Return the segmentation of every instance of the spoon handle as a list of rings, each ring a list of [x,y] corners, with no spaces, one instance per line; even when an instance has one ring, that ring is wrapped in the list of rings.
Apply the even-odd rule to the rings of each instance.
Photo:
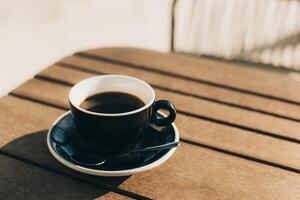
[[[175,141],[177,142],[172,142],[160,145],[149,147],[141,149],[133,150],[128,151],[130,152],[141,152],[154,151],[163,150],[170,149],[179,145],[179,141]]]

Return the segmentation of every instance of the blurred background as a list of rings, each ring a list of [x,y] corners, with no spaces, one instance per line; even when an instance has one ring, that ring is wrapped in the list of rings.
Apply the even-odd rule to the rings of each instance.
[[[5,94],[40,71],[63,57],[78,51],[93,48],[118,46],[119,47],[133,47],[150,49],[165,52],[173,51],[198,56],[205,56],[214,59],[222,59],[236,62],[257,63],[263,66],[290,70],[295,72],[300,69],[300,1],[296,0],[149,0],[30,0],[24,1],[18,0],[0,1],[0,96]]]

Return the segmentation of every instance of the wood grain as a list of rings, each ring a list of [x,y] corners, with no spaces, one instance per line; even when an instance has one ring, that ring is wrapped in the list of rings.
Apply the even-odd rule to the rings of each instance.
[[[204,144],[209,145],[230,151],[275,163],[300,170],[300,148],[299,144],[277,139],[232,127],[227,126],[208,121],[186,116],[184,115],[178,114],[176,121],[176,123],[180,129],[182,138]],[[58,105],[68,109],[67,95],[69,91],[70,87],[63,85],[34,79],[26,83],[18,89],[15,92],[47,102],[54,103],[58,103]],[[49,68],[41,73],[42,76],[56,80],[63,80],[69,84],[73,84],[85,78],[93,76],[93,74],[78,71],[54,66]],[[43,91],[50,86],[55,94],[39,92],[37,88],[40,88],[40,91]],[[30,89],[32,88],[36,88],[36,90]],[[279,146],[281,148],[273,148]]]
[[[9,175],[4,176],[4,180],[15,180],[7,187],[14,188],[25,183],[25,193],[42,184],[41,180],[55,179],[56,190],[64,189],[64,183],[70,181],[70,191],[77,189],[77,182],[88,186],[79,189],[79,199],[92,194],[91,198],[122,199],[127,197],[108,191],[113,191],[130,196],[162,199],[300,199],[300,161],[299,133],[300,129],[299,116],[300,95],[293,92],[300,88],[299,84],[283,75],[257,69],[245,68],[203,59],[197,59],[171,54],[161,54],[157,52],[127,48],[123,49],[111,49],[93,50],[62,60],[66,65],[50,67],[12,92],[11,95],[0,99],[0,152],[39,167],[30,166],[27,170],[27,164],[15,165],[10,161],[19,162],[15,160],[0,162],[0,173],[9,172],[8,166],[12,166],[10,171],[27,172],[23,181]],[[49,153],[45,141],[47,130],[56,118],[68,109],[67,95],[72,84],[99,73],[118,73],[139,77],[154,85],[158,98],[169,99],[175,103],[180,112],[176,121],[184,141],[170,160],[156,169],[129,177],[111,178],[95,177],[74,172],[58,163]],[[31,173],[36,170],[45,172],[37,173],[37,181],[33,187],[27,185],[31,180]],[[46,185],[44,193],[54,187]],[[41,193],[37,190],[34,197],[40,197]],[[80,70],[69,69],[71,64],[73,69],[79,66]],[[278,90],[284,86],[286,90]],[[105,191],[99,195],[98,191]],[[188,88],[188,93],[183,92]],[[19,198],[24,197],[20,193]]]
[[[265,165],[261,165],[237,158],[218,153],[187,144],[182,144],[181,147],[172,159],[163,166],[155,170],[135,176],[133,176],[122,184],[120,188],[130,188],[137,192],[147,192],[146,194],[158,199],[177,199],[178,197],[182,199],[296,199],[300,198],[299,185],[300,179],[298,173],[294,178],[292,174],[283,174],[277,169]]]
[[[132,76],[139,78],[146,81],[156,87],[163,87],[170,90],[183,93],[186,95],[190,95],[216,102],[235,107],[252,110],[259,112],[263,112],[284,117],[295,119],[299,121],[300,117],[300,106],[298,105],[288,104],[283,102],[248,94],[225,89],[195,82],[183,79],[142,70],[137,70],[133,68],[122,65],[114,64],[77,56],[70,56],[60,61],[59,63],[66,64],[71,67],[81,70],[88,70],[94,73],[114,74],[114,73]]]
[[[172,199],[180,197],[182,199],[197,199],[201,198],[212,199],[241,199],[245,198],[250,199],[295,199],[300,198],[300,179],[298,174],[253,162],[202,148],[188,144],[182,144],[176,153],[170,160],[160,167],[151,171],[140,174],[134,175],[120,183],[119,187],[123,189],[138,193],[152,198],[161,199]],[[0,142],[8,135],[14,135],[15,139],[11,138],[1,149],[4,149],[19,156],[26,157],[60,170],[65,171],[70,171],[61,166],[45,153],[46,146],[39,141],[45,140],[45,135],[37,139],[33,136],[32,131],[38,130],[40,125],[41,129],[47,124],[51,124],[52,120],[51,116],[57,115],[57,109],[13,97],[5,97],[0,100],[0,110],[5,110],[11,113],[9,118],[0,111],[0,121],[7,125],[0,128],[1,133],[8,133],[5,135],[0,134]],[[47,117],[41,118],[37,111],[43,110],[44,114],[47,113]],[[86,176],[93,181],[100,181],[102,178]],[[26,120],[27,126],[20,128],[24,122],[22,120],[30,118],[32,120]],[[32,151],[35,149],[42,149],[39,151]]]
[[[25,163],[2,155],[0,155],[0,172],[1,176],[0,183],[0,192],[2,200],[11,199],[28,199],[32,200],[47,199],[79,199],[77,200],[84,199],[128,199],[127,197],[116,194],[81,182],[76,180],[71,179],[38,167],[31,165]]]
[[[97,49],[86,51],[85,54],[112,59],[112,60],[126,62],[141,67],[158,70],[164,72],[170,72],[190,78],[197,79],[228,86],[244,90],[267,95],[279,98],[283,100],[288,100],[300,103],[300,93],[298,92],[300,88],[300,82],[293,80],[285,74],[276,73],[268,70],[259,69],[253,65],[253,67],[244,67],[238,64],[230,63],[203,58],[195,58],[178,54],[170,53],[163,53],[147,50],[131,48],[104,48],[102,49]]]
[[[156,88],[155,91],[157,94],[158,98],[162,98],[169,99],[175,103],[177,109],[189,113],[201,115],[231,123],[256,129],[266,131],[270,133],[285,136],[299,140],[300,123],[288,120],[283,120],[280,118],[234,107],[232,107],[203,99],[200,99],[193,96],[189,96],[175,93]],[[180,82],[170,80],[163,76],[155,75],[132,69],[131,70],[137,73],[123,73],[127,70],[113,65],[107,65],[106,63],[92,62],[91,60],[72,57],[70,57],[63,60],[63,63],[76,64],[84,68],[93,70],[100,73],[113,73],[130,75],[134,75],[135,77],[142,78],[147,81],[155,80],[157,85],[175,89],[182,87],[182,91],[188,89],[188,91],[197,93],[193,89],[196,84],[191,82],[184,84]],[[265,99],[264,103],[250,98],[249,101],[253,100],[252,104],[256,104],[262,107],[269,107],[269,110],[283,110],[287,109],[286,112],[294,113],[293,112],[300,114],[300,106],[296,106],[294,105],[290,107],[285,103],[274,103]],[[208,89],[203,93],[208,93],[213,90]],[[249,99],[246,97],[240,97],[240,99]],[[237,96],[241,94],[235,92]],[[151,76],[150,80],[146,78]]]
[[[300,130],[300,123],[295,122],[288,120],[280,119],[275,117],[240,109],[230,107],[207,101],[193,97],[186,96],[158,89],[155,89],[157,99],[167,99],[173,102],[176,106],[177,110],[182,111],[185,113],[208,117],[211,118],[242,126],[267,132],[267,134],[271,134],[293,138],[300,141],[300,135],[298,134]],[[58,103],[67,108],[68,106],[67,97],[69,88],[62,85],[58,85],[54,88],[52,88],[53,95],[41,91],[47,91],[50,86],[51,88],[51,83],[46,82],[33,79],[12,92],[33,97],[44,100],[48,100],[52,97],[53,102]],[[60,78],[63,79],[67,74],[60,74]],[[61,96],[61,98],[56,98],[57,96]]]

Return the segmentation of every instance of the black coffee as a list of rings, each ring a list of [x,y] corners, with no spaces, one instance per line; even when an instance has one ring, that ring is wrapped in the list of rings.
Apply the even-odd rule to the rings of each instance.
[[[144,106],[144,102],[137,97],[133,95],[127,93],[117,92],[102,92],[104,93],[99,93],[91,96],[84,100],[80,105],[80,107],[89,111],[101,113],[111,113],[109,114],[118,113],[129,112],[140,108]]]

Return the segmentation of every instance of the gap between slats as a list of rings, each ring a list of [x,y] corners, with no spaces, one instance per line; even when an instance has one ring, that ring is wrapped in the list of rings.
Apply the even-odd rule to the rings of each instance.
[[[156,69],[149,67],[151,66],[133,64],[128,62],[117,60],[98,55],[92,55],[87,53],[81,52],[74,55],[77,56],[91,59],[109,63],[121,65],[125,67],[128,67],[136,69],[140,69],[154,73],[161,74],[174,77],[177,78],[187,80],[194,82],[211,86],[225,89],[238,92],[252,95],[269,99],[287,103],[300,106],[300,101],[296,101],[282,98],[270,95],[252,91],[250,90],[239,88],[224,84],[222,84],[210,81],[197,78],[194,78],[174,73]]]
[[[282,135],[278,135],[278,134],[258,129],[242,125],[237,124],[222,120],[202,115],[190,113],[177,109],[177,112],[184,115],[195,118],[220,124],[244,130],[250,131],[257,134],[263,135],[280,139],[296,143],[300,143],[300,140],[296,138],[286,136]],[[64,80],[56,79],[42,75],[36,75],[35,77],[38,79],[64,85],[67,86],[73,86],[73,84]],[[92,74],[99,75],[104,74],[102,73],[96,72],[92,72],[89,70],[81,70],[79,71],[84,71]],[[73,66],[67,66],[67,68],[70,68],[74,70]],[[74,69],[77,70],[77,68]]]
[[[150,85],[153,87],[162,90],[179,94],[196,98],[216,103],[223,105],[237,108],[254,112],[271,116],[296,122],[300,123],[300,119],[299,119],[292,117],[286,116],[279,114],[270,112],[255,108],[249,107],[250,106],[240,105],[235,103],[231,103],[220,100],[207,97],[191,93],[168,88],[161,86],[153,84]],[[63,63],[57,63],[57,66],[68,68],[75,70],[80,70],[78,71],[86,72],[97,75],[103,75],[106,73],[99,73],[99,71],[84,68],[78,65],[69,64]],[[57,82],[59,82],[63,84],[68,84],[70,83],[61,80],[57,80]],[[39,75],[35,76],[39,78]]]
[[[124,181],[119,185],[117,180],[118,187],[122,189],[156,199],[167,198],[176,199],[181,196],[186,199],[190,199],[194,197],[201,199],[207,196],[233,198],[231,197],[242,198],[246,194],[258,196],[265,199],[268,198],[273,199],[276,197],[287,198],[300,195],[297,191],[297,186],[300,181],[298,179],[299,174],[239,158],[234,156],[230,156],[193,145],[190,145],[183,142],[176,153],[170,160],[160,167],[154,170],[132,176]],[[16,151],[11,151],[15,148],[7,148],[12,153],[47,165],[64,172],[71,173],[68,169],[56,164],[55,159],[49,159],[50,155],[43,139],[46,133],[46,130],[57,117],[65,111],[10,96],[6,96],[2,102],[2,110],[8,111],[1,115],[4,122],[11,126],[2,126],[3,133],[9,137],[7,142],[11,141],[15,141],[16,137],[21,138],[29,134],[28,141],[20,145],[28,144],[34,141],[33,148],[20,148]],[[31,133],[42,130],[44,136],[40,135],[39,140],[31,139]],[[28,122],[28,126],[22,127],[23,121],[16,120],[22,117],[24,120],[32,115]],[[38,147],[42,148],[40,153],[36,154],[31,153]],[[100,181],[102,184],[102,178],[91,177],[92,181]],[[104,182],[110,185],[111,179],[104,178]],[[257,191],[257,186],[268,193]],[[43,111],[47,112],[47,118],[43,118]],[[214,190],[206,190],[211,187]],[[238,189],[241,193],[235,193]],[[81,176],[76,173],[75,176]],[[280,190],[284,188],[284,192]],[[43,149],[41,145],[43,142]],[[258,183],[253,185],[252,183]]]
[[[254,157],[235,152],[220,148],[194,141],[188,139],[180,138],[181,142],[184,142],[188,144],[193,145],[207,149],[217,152],[236,157],[251,161],[258,163],[285,170],[299,174],[300,174],[300,170],[296,168],[291,167],[276,163],[264,160]],[[69,109],[68,108],[54,104],[39,100],[29,97],[23,95],[19,95],[14,93],[10,93],[9,95],[18,98],[36,103],[37,103],[48,106],[57,108],[63,110],[67,111]],[[34,162],[32,161],[28,160],[30,161],[28,162]],[[1,154],[3,152],[1,151],[0,151]],[[26,160],[23,161],[26,162]],[[115,191],[114,191],[114,192],[118,193]]]
[[[142,70],[138,70],[120,65],[90,59],[76,56],[70,56],[60,61],[60,63],[69,64],[71,69],[72,66],[86,69],[92,72],[97,71],[95,72],[110,74],[119,73],[123,75],[127,75],[136,77],[146,81],[151,84],[186,93],[189,95],[183,95],[189,98],[196,98],[198,97],[205,97],[197,99],[202,100],[209,101],[213,103],[229,107],[241,109],[240,106],[245,107],[244,111],[263,111],[261,112],[255,112],[259,114],[272,113],[268,116],[278,115],[275,117],[284,118],[292,118],[290,121],[300,120],[300,106],[289,104],[260,97],[228,90],[194,82],[173,77]],[[154,68],[158,70],[159,60],[157,64],[153,64]],[[222,73],[222,68],[215,78],[220,77]],[[195,65],[192,65],[190,70],[195,71]],[[180,72],[187,76],[188,72]],[[242,84],[243,79],[239,77],[240,81]],[[288,86],[287,90],[293,93]],[[270,87],[274,93],[274,88]],[[174,70],[181,67],[177,66]],[[210,72],[210,76],[214,76]],[[255,87],[259,87],[255,83]],[[166,67],[163,68],[166,72]],[[226,78],[228,74],[225,73]],[[196,74],[196,72],[192,73]],[[195,76],[197,75],[190,75]]]

